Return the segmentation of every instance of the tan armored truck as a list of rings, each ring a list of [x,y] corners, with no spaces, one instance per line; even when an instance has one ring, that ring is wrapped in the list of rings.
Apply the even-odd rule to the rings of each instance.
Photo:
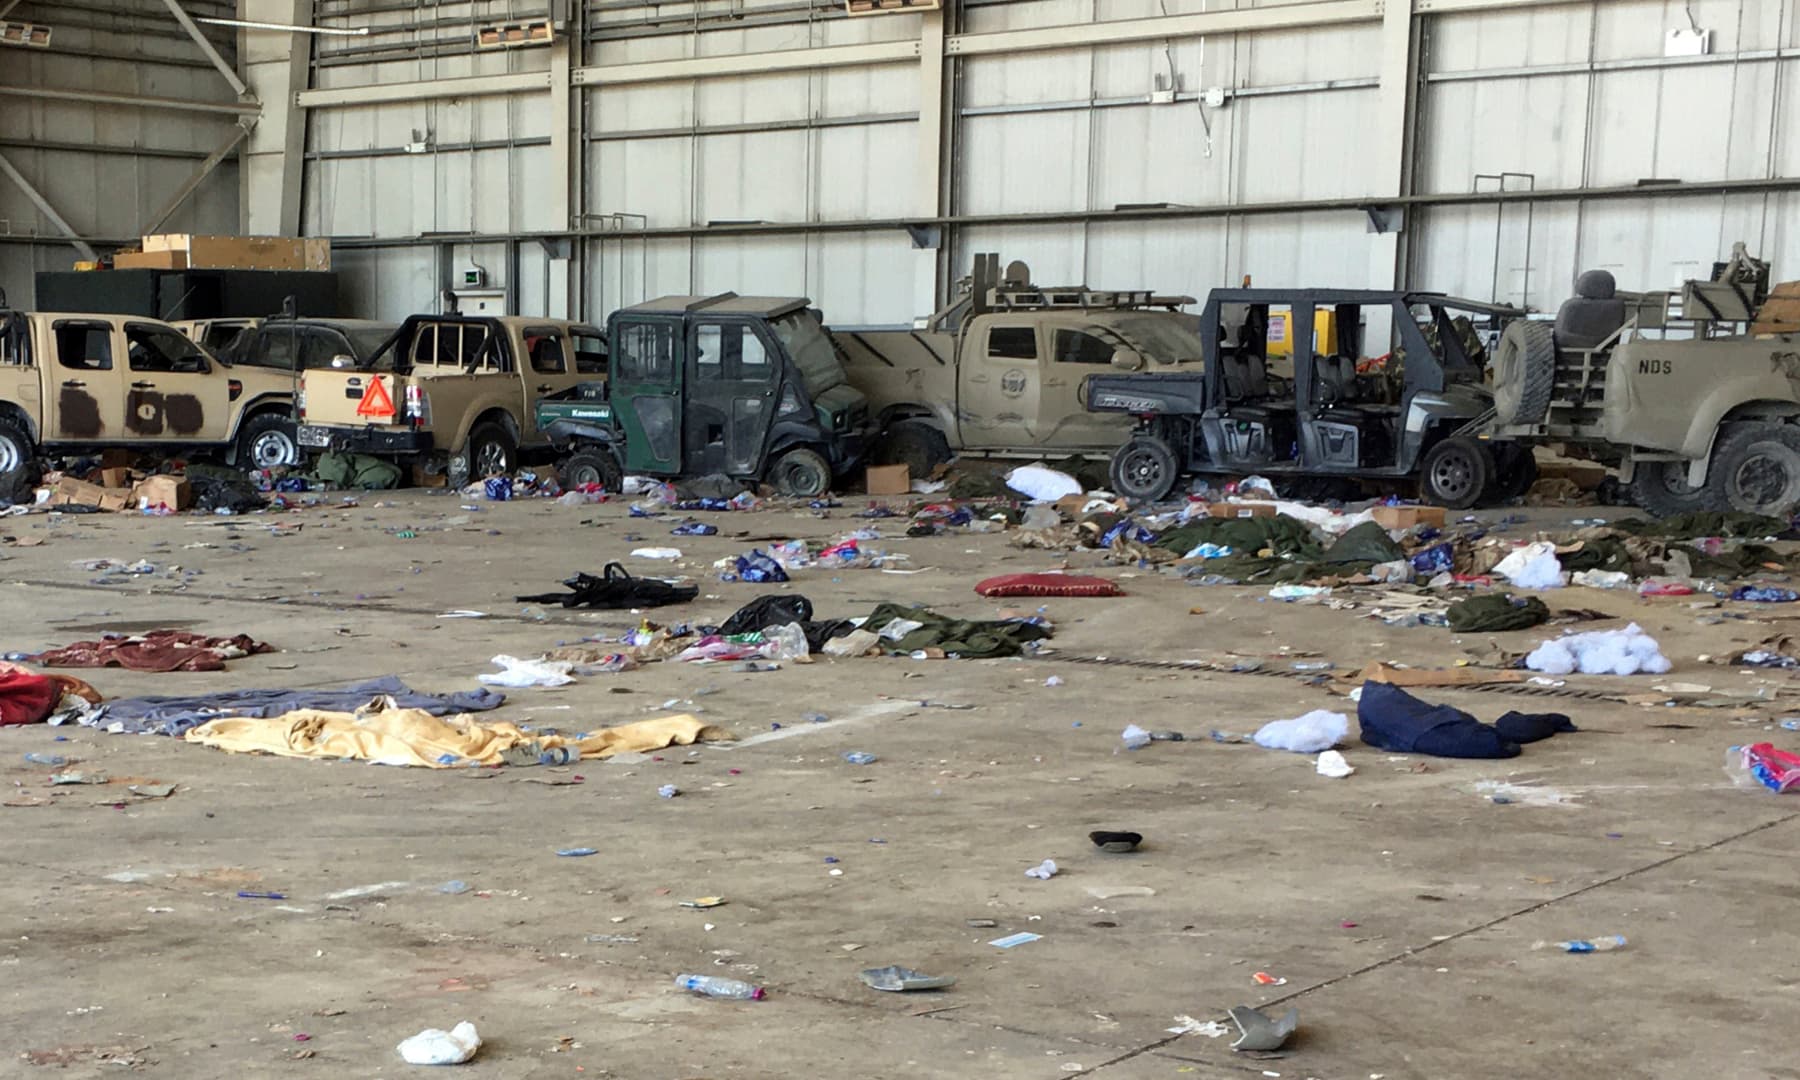
[[[1566,452],[1617,466],[1638,504],[1660,516],[1711,509],[1786,515],[1800,505],[1800,295],[1796,285],[1779,286],[1770,301],[1769,267],[1737,245],[1728,261],[1716,264],[1709,280],[1691,280],[1675,291],[1621,293],[1607,271],[1587,271],[1576,281],[1576,296],[1561,305],[1554,321],[1515,321],[1502,335],[1494,360],[1494,414],[1480,433],[1486,439],[1562,445]]]
[[[851,385],[867,397],[880,429],[870,457],[876,464],[906,464],[920,478],[959,451],[1019,457],[1083,452],[1109,456],[1132,434],[1132,417],[1088,410],[1086,384],[1092,374],[1116,371],[1166,372],[1199,370],[1203,348],[1194,317],[1179,313],[1193,298],[1073,287],[1041,288],[1030,283],[1029,268],[1015,260],[1001,274],[996,254],[977,255],[973,275],[960,284],[956,300],[912,330],[833,329]]]
[[[77,453],[110,446],[169,452],[220,451],[229,463],[267,467],[300,463],[292,414],[293,381],[290,373],[232,366],[219,360],[167,322],[127,315],[23,312],[7,309],[0,295],[0,472],[18,467],[43,450]]]

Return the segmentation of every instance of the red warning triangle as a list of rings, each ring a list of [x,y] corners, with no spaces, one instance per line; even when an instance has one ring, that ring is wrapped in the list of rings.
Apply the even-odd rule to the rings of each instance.
[[[356,409],[356,415],[377,419],[392,419],[396,413],[394,403],[381,378],[379,375],[373,376]]]

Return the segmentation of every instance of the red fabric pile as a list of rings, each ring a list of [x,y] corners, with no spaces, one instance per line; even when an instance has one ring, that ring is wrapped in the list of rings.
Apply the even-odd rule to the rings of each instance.
[[[37,674],[11,664],[0,664],[0,726],[29,724],[43,721],[53,712],[66,693],[74,693],[96,705],[103,697],[84,681],[67,676]]]
[[[1122,590],[1113,582],[1099,577],[1076,575],[1041,573],[1004,575],[983,580],[975,586],[976,593],[988,597],[1050,596],[1059,597],[1107,597],[1124,595]]]
[[[224,670],[225,660],[274,650],[268,644],[256,641],[245,635],[217,638],[174,630],[160,630],[141,635],[104,637],[97,641],[79,642],[32,657],[33,662],[52,667],[121,667],[136,671],[165,672],[179,671],[198,672]]]

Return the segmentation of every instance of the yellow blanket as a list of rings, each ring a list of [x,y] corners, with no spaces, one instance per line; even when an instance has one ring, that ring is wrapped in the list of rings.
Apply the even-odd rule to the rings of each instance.
[[[595,732],[584,739],[528,733],[509,722],[479,722],[467,714],[441,718],[413,708],[351,713],[299,710],[271,718],[219,718],[187,731],[185,740],[233,752],[263,752],[282,756],[366,760],[381,764],[444,768],[502,764],[504,750],[533,744],[543,749],[575,748],[583,759],[603,758],[627,751],[643,752],[705,740],[729,740],[730,733],[685,714],[645,720]]]

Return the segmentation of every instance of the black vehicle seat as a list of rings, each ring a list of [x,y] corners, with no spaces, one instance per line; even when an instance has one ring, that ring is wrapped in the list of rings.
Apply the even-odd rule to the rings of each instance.
[[[1615,296],[1616,282],[1610,272],[1603,270],[1590,270],[1581,274],[1576,281],[1575,296],[1561,304],[1554,323],[1556,346],[1573,349],[1593,349],[1614,335],[1627,321],[1626,304]]]
[[[1235,352],[1221,357],[1224,391],[1227,401],[1234,404],[1260,401],[1268,396],[1268,380],[1266,364],[1261,357],[1250,353]]]

